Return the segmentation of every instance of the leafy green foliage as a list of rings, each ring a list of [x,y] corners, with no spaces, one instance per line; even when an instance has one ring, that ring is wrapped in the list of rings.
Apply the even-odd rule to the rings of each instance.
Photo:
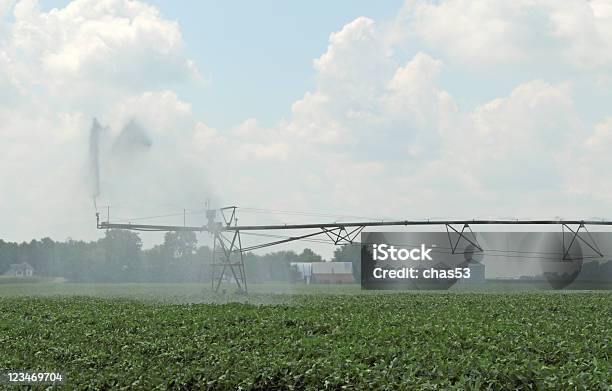
[[[9,369],[56,370],[65,372],[71,389],[203,389],[216,390],[239,389],[258,390],[281,389],[421,389],[426,390],[457,389],[568,389],[609,390],[612,383],[611,349],[612,297],[609,293],[565,294],[391,294],[294,296],[290,305],[212,304],[163,305],[121,299],[71,298],[0,298],[0,367]]]
[[[169,256],[173,258],[179,258],[194,254],[197,249],[197,240],[196,233],[191,231],[180,231],[178,232],[167,232],[164,237],[164,248],[169,252]]]

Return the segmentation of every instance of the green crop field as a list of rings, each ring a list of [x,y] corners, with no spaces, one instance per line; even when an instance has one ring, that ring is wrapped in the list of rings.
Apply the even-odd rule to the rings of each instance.
[[[612,314],[612,294],[605,292],[573,293],[432,293],[279,295],[255,294],[248,301],[266,303],[266,297],[273,297],[267,305],[243,303],[209,304],[180,304],[112,297],[23,296],[13,287],[11,292],[0,291],[0,368],[64,372],[67,389],[204,389],[217,390],[240,389],[360,389],[495,389],[565,389],[610,390],[612,383],[611,344]]]

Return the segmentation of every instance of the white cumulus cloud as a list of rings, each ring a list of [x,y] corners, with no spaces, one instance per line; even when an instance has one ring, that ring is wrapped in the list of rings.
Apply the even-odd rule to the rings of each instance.
[[[13,12],[13,18],[5,18],[0,30],[0,142],[2,146],[0,178],[4,190],[0,198],[3,221],[14,228],[2,236],[10,241],[50,235],[57,239],[91,237],[97,235],[93,221],[92,184],[89,159],[89,134],[94,116],[107,128],[100,133],[101,206],[110,203],[118,208],[116,216],[123,210],[129,215],[202,204],[206,195],[212,195],[205,162],[200,157],[196,135],[204,124],[195,120],[189,103],[182,100],[174,91],[164,88],[165,84],[180,81],[188,82],[198,78],[197,67],[185,54],[183,40],[179,24],[163,17],[158,9],[139,1],[117,0],[76,0],[61,8],[43,11],[36,0],[23,0],[16,2],[2,2],[1,12]]]
[[[612,8],[608,0],[569,0],[565,1],[543,0],[536,1],[528,0],[507,1],[501,0],[445,0],[437,2],[423,0],[407,1],[399,17],[398,27],[402,36],[407,36],[411,39],[421,39],[432,48],[445,52],[450,59],[481,67],[499,64],[524,65],[545,63],[551,67],[561,63],[583,69],[609,69],[612,65]]]
[[[7,28],[6,35],[0,51],[10,60],[1,62],[3,72],[9,74],[11,82],[24,93],[43,88],[52,93],[67,96],[74,94],[80,99],[86,96],[98,96],[102,94],[110,94],[119,89],[131,90],[159,86],[166,82],[199,79],[199,75],[192,61],[185,57],[183,40],[178,23],[164,19],[156,8],[138,1],[116,0],[101,1],[91,0],[75,0],[63,8],[42,12],[36,0],[21,0],[14,7],[14,20]]]

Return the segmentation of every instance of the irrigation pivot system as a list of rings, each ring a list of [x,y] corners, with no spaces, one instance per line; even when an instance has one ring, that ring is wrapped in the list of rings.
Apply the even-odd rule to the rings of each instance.
[[[233,206],[218,209],[210,209],[206,210],[207,224],[202,226],[186,226],[121,223],[112,223],[108,221],[100,221],[100,214],[96,213],[97,229],[124,229],[138,231],[209,232],[213,237],[213,253],[211,273],[212,288],[217,292],[225,276],[232,277],[240,291],[247,293],[247,280],[244,264],[244,253],[254,250],[299,240],[307,240],[338,245],[353,244],[361,232],[368,227],[401,226],[431,226],[446,227],[451,253],[455,255],[460,239],[464,240],[473,246],[476,251],[483,251],[470,226],[495,225],[552,225],[560,227],[563,233],[563,260],[570,259],[569,254],[573,245],[579,242],[585,244],[600,258],[604,255],[586,226],[612,226],[612,221],[598,220],[485,220],[481,219],[463,220],[415,220],[369,221],[322,223],[267,225],[238,225],[237,212],[238,207]],[[252,235],[266,238],[270,241],[260,244],[242,247],[241,234]],[[294,231],[296,230],[305,231],[304,235],[286,236],[264,233],[271,231]],[[216,220],[220,214],[222,221]],[[566,230],[568,237],[566,242]]]

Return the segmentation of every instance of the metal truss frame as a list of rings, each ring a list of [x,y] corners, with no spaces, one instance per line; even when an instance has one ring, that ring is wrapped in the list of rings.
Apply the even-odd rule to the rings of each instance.
[[[469,224],[464,224],[460,232],[450,224],[445,224],[446,229],[452,254],[457,254],[456,250],[458,246],[461,239],[463,239],[467,242],[474,247],[474,251],[483,252],[483,250]],[[451,236],[451,230],[457,234],[457,239],[454,244]],[[467,235],[469,233],[465,230],[467,229],[472,236],[471,240]],[[463,254],[464,252],[458,253]]]
[[[577,243],[577,239],[583,243],[587,246],[597,254],[596,256],[581,256],[582,259],[603,258],[604,256],[597,243],[594,239],[584,223],[578,224],[578,228],[574,230],[567,224],[565,223],[561,225],[562,229],[563,256],[562,260],[573,260],[570,255],[570,252],[574,243]],[[566,234],[565,229],[567,229],[571,238],[567,247],[565,238]],[[586,238],[581,235],[581,229],[586,234]]]

